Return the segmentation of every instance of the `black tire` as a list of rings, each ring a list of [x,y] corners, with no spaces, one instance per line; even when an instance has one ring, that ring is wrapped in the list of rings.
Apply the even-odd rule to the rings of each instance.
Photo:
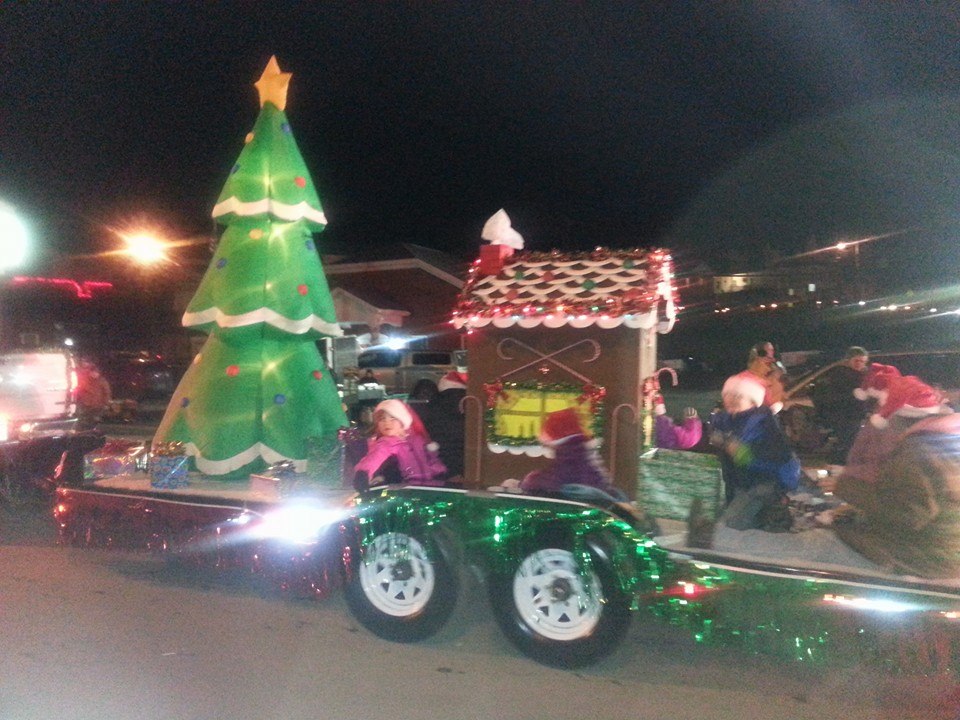
[[[349,609],[358,622],[377,636],[394,642],[414,642],[430,637],[440,630],[449,618],[456,603],[458,591],[458,579],[438,542],[430,536],[419,532],[393,532],[383,531],[378,533],[351,558],[350,574],[345,589],[345,598]]]
[[[546,540],[537,547],[520,551],[512,573],[501,573],[490,578],[490,596],[493,612],[498,624],[511,643],[527,656],[545,665],[570,669],[589,665],[612,653],[625,636],[631,621],[631,599],[619,586],[612,568],[605,555],[594,548],[588,550],[589,564],[570,551],[571,543]]]

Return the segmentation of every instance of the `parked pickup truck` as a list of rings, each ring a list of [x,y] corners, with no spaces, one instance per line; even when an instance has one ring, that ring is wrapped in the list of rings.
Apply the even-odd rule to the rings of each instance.
[[[368,370],[372,371],[378,382],[384,386],[386,394],[390,395],[410,392],[419,380],[428,379],[436,383],[446,374],[463,365],[456,352],[433,350],[395,350],[384,348],[366,350],[358,356],[358,365],[362,376]]]
[[[82,473],[83,454],[103,445],[103,435],[96,431],[78,432],[75,401],[76,369],[73,355],[59,350],[24,350],[0,354],[0,500],[15,505],[35,496],[40,489],[54,489],[51,480],[55,474]]]

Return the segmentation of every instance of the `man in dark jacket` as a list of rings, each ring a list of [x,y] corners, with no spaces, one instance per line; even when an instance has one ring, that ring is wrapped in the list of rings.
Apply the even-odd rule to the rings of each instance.
[[[437,385],[439,392],[426,404],[417,406],[421,419],[433,441],[437,443],[439,457],[448,470],[451,478],[464,475],[464,441],[465,425],[461,402],[466,394],[467,376],[463,373],[453,371],[447,374],[440,379]]]
[[[830,460],[832,464],[843,465],[864,419],[866,403],[855,395],[865,376],[870,355],[863,347],[853,346],[848,349],[843,364],[826,373],[814,388],[812,397],[817,414],[823,424],[833,431],[835,442],[830,451]]]

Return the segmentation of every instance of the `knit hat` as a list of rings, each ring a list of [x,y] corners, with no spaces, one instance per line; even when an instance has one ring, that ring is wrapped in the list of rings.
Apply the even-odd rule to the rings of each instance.
[[[942,394],[924,383],[918,378],[914,376],[895,377],[890,381],[881,405],[875,414],[871,416],[870,421],[873,426],[882,429],[888,425],[890,417],[894,415],[911,418],[919,418],[944,412],[943,399]]]
[[[869,367],[859,388],[855,388],[853,393],[856,398],[862,401],[872,398],[879,398],[882,403],[891,380],[901,377],[899,370],[894,366],[877,363],[873,363]]]
[[[721,392],[722,396],[734,395],[744,397],[751,401],[755,407],[759,407],[763,405],[766,394],[766,388],[760,380],[747,375],[746,373],[739,373],[728,378],[724,384]]]
[[[438,381],[438,390],[441,392],[451,389],[466,389],[467,385],[467,374],[456,371],[450,371]]]
[[[541,427],[539,439],[544,445],[552,445],[566,438],[580,434],[585,434],[576,411],[572,408],[568,408],[553,412],[546,416]]]

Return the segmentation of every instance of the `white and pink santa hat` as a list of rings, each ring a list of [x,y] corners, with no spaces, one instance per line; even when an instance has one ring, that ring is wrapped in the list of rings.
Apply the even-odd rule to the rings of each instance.
[[[418,435],[424,439],[427,448],[435,451],[439,446],[430,437],[418,414],[408,405],[399,399],[388,399],[379,403],[374,410],[375,416],[378,411],[382,411],[399,421],[408,435]]]

